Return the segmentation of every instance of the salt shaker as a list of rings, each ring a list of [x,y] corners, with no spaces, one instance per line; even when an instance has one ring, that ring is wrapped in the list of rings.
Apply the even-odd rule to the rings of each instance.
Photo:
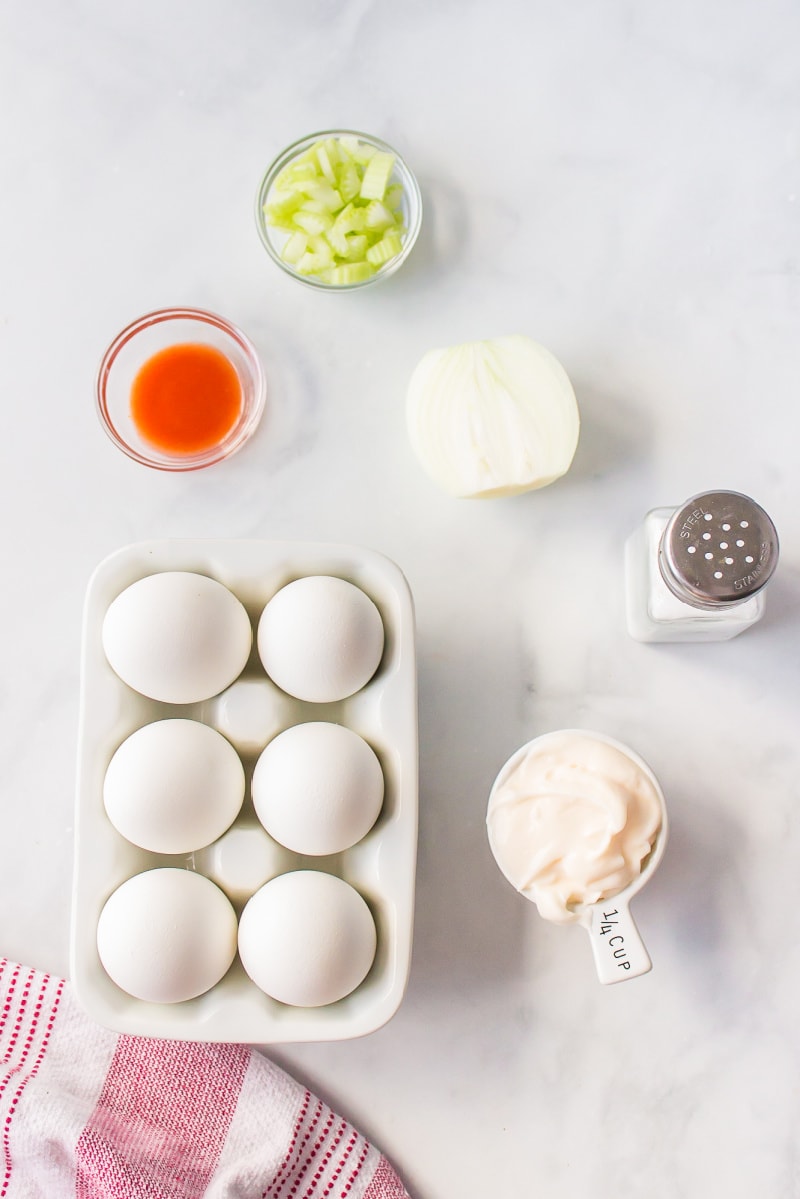
[[[629,634],[635,639],[648,642],[722,641],[736,636],[761,619],[765,605],[765,587],[777,565],[779,549],[776,528],[767,513],[749,497],[733,491],[710,491],[693,497],[677,509],[660,508],[650,511],[625,546],[626,615]]]

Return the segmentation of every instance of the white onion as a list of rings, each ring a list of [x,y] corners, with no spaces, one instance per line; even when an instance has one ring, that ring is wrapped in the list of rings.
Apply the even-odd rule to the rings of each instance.
[[[462,497],[506,496],[546,486],[568,471],[577,446],[580,420],[574,391],[563,367],[549,351],[526,336],[514,335],[430,351],[422,358],[412,375],[407,394],[407,423],[412,446],[428,474],[448,493]]]

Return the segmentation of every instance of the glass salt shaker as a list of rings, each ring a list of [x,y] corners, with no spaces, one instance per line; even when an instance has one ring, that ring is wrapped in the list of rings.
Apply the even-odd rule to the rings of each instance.
[[[629,634],[638,641],[657,642],[720,641],[734,637],[757,622],[764,615],[765,587],[777,565],[779,550],[776,528],[767,513],[753,499],[733,491],[711,491],[695,496],[677,509],[660,508],[650,511],[625,546],[626,615]]]

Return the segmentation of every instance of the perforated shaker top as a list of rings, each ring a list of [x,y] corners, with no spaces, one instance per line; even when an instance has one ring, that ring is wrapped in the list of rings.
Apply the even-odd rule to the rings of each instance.
[[[711,491],[693,497],[672,515],[663,533],[659,553],[659,564],[665,583],[678,598],[691,605],[708,609],[739,603],[751,597],[763,588],[771,577],[777,564],[779,549],[776,529],[768,514],[749,497],[732,491]]]

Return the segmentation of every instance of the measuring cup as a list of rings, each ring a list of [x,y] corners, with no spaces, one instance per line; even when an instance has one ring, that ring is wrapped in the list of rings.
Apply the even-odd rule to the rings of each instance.
[[[623,889],[612,896],[582,908],[576,920],[588,933],[598,977],[602,984],[611,984],[640,976],[652,969],[652,963],[629,909],[631,900],[649,880],[662,859],[668,835],[668,819],[663,793],[656,777],[644,760],[627,746],[604,734],[584,730],[568,729],[544,734],[521,746],[501,768],[490,793],[487,817],[490,846],[500,869],[514,886],[514,881],[504,867],[502,854],[493,841],[489,823],[494,797],[523,759],[536,750],[546,747],[547,742],[568,736],[600,742],[610,746],[630,760],[650,782],[659,806],[660,824],[651,850],[645,859],[639,874]]]

